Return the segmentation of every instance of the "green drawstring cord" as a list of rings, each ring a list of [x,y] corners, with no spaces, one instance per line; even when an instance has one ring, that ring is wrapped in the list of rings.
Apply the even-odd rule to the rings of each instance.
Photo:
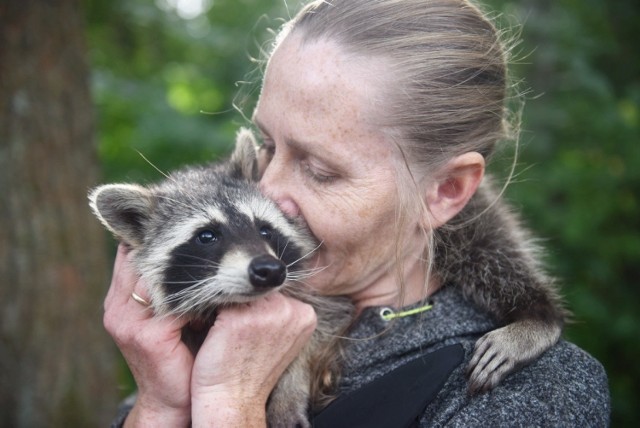
[[[423,306],[408,310],[399,312],[395,312],[392,308],[385,308],[381,309],[380,314],[383,320],[388,321],[398,318],[409,316],[428,311],[434,306],[430,303]]]

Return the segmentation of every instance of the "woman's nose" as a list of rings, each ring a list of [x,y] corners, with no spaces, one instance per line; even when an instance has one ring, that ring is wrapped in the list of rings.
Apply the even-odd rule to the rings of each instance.
[[[263,194],[276,203],[281,211],[287,216],[292,218],[297,216],[301,213],[296,202],[291,189],[290,176],[285,169],[277,168],[277,162],[274,158],[266,168],[259,183],[259,187]]]

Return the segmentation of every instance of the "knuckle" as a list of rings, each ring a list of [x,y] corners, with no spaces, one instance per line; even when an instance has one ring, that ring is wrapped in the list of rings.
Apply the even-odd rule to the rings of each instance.
[[[310,335],[316,329],[317,325],[317,316],[315,311],[312,306],[304,303],[302,304],[297,312],[297,320],[301,334]]]
[[[117,322],[118,318],[111,313],[113,312],[107,309],[106,309],[103,316],[103,325],[106,331],[112,335],[116,332],[118,323]]]
[[[304,318],[307,324],[311,327],[315,328],[317,324],[317,315],[313,307],[310,305],[305,304]]]
[[[105,329],[113,339],[119,346],[129,344],[135,341],[135,330],[130,329],[123,320],[121,316],[110,311],[106,311],[103,317],[103,324]]]

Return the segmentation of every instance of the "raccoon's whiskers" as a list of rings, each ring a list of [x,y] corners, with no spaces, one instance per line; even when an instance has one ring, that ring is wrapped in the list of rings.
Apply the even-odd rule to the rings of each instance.
[[[200,261],[205,262],[204,264],[200,265],[193,264],[193,265],[188,264],[182,265],[180,266],[185,267],[213,267],[218,268],[222,265],[221,264],[214,261],[206,258],[200,257],[185,253],[176,253],[176,256],[179,256],[196,260],[196,261]]]
[[[294,281],[299,281],[313,276],[326,269],[328,267],[324,266],[325,267],[318,267],[306,269],[299,270],[294,272],[289,272],[287,278]]]
[[[165,298],[165,302],[170,302],[177,301],[181,299],[186,295],[188,295],[208,280],[206,278],[201,280],[169,281],[165,282],[165,284],[172,285],[189,284],[188,286],[176,292],[170,294]]]
[[[164,172],[158,167],[154,164],[146,157],[139,151],[137,151],[138,153],[144,160],[169,181],[177,184],[180,189],[180,182],[170,175]],[[192,207],[186,204],[181,202],[161,195],[157,195],[157,196],[181,205],[187,208],[191,209]],[[181,193],[189,196],[192,200],[197,201],[194,194],[192,193],[187,194],[186,192],[182,191]]]
[[[288,264],[287,267],[290,267],[307,258],[310,256],[320,248],[323,243],[323,241],[321,241],[316,247],[310,250],[310,251],[303,255],[299,258]]]
[[[165,281],[164,283],[168,285],[170,285],[191,284],[186,288],[177,292],[178,293],[184,292],[186,290],[190,289],[191,287],[203,282],[205,280],[197,280],[199,281],[193,280],[184,280],[182,281]],[[177,293],[172,294],[174,295]]]
[[[181,316],[190,315],[213,311],[217,305],[212,305],[212,301],[217,301],[222,294],[221,290],[216,292],[215,287],[205,287],[204,285],[212,281],[212,278],[205,278],[192,284],[188,287],[173,294],[165,299],[165,303],[178,303],[171,311],[174,315]]]
[[[160,169],[145,156],[139,151],[137,150],[135,151],[151,166],[162,175],[166,178],[168,179],[170,178],[168,174],[164,172]]]
[[[284,247],[280,250],[280,241],[278,238],[278,247],[279,251],[278,258],[282,259],[283,256],[288,246],[290,241],[288,239],[286,242]]]
[[[178,318],[182,318],[184,317],[191,318],[195,315],[198,315],[206,311],[202,308],[198,308],[198,304],[203,302],[204,299],[200,295],[203,287],[201,287],[206,280],[206,279],[198,281],[191,281],[191,284],[187,287],[175,293],[167,295],[164,299],[164,304],[170,306],[174,303],[178,304],[174,307],[170,308],[164,316],[172,315]],[[166,284],[190,283],[189,281],[184,281],[180,282],[170,282]],[[211,293],[207,294],[210,298]]]
[[[208,264],[176,264],[175,267],[186,268],[209,268],[213,266],[209,264]],[[216,267],[218,266],[214,266],[212,267]]]

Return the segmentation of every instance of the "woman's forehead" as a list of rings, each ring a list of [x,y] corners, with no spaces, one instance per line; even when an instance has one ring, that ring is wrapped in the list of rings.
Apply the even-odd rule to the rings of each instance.
[[[275,51],[267,67],[263,91],[278,91],[296,101],[303,107],[337,109],[355,109],[359,120],[368,121],[377,114],[372,108],[380,104],[385,91],[388,72],[387,61],[377,57],[366,57],[349,53],[336,42],[328,39],[323,39],[303,42],[301,37],[294,34],[285,39]]]
[[[376,88],[372,88],[364,66],[359,63],[349,62],[349,55],[344,55],[336,44],[326,41],[301,44],[296,39],[283,42],[276,51],[269,64],[265,78],[264,86],[256,112],[255,119],[267,134],[276,132],[274,128],[288,131],[286,137],[296,141],[309,141],[318,142],[331,141],[347,143],[351,146],[370,141],[366,148],[371,151],[373,142],[384,135],[375,123],[373,111],[377,102]]]

